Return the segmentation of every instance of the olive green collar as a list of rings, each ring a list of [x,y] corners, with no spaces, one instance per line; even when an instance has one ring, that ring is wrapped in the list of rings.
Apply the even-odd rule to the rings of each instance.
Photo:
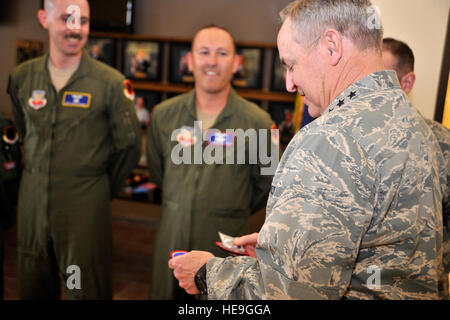
[[[221,112],[217,118],[215,123],[217,123],[228,117],[232,116],[235,112],[237,107],[235,102],[238,100],[238,96],[235,90],[231,87],[225,108]],[[196,102],[196,98],[195,89],[188,92],[188,97],[186,101],[186,107],[189,111],[191,115],[194,119],[197,119]]]
[[[93,60],[89,55],[85,49],[83,49],[81,58],[80,63],[77,69],[73,74],[69,80],[67,84],[68,84],[79,78],[80,78],[88,74],[91,69],[92,71],[92,60]],[[47,53],[40,62],[39,69],[43,70],[47,75],[48,76],[49,76],[48,65],[49,53]]]

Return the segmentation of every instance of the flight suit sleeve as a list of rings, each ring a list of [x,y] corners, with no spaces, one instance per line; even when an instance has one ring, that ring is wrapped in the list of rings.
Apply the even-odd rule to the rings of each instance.
[[[251,167],[251,176],[252,192],[250,206],[251,212],[253,213],[265,207],[269,193],[273,177],[279,161],[279,145],[276,133],[272,131],[272,121],[269,119],[265,119],[265,126],[263,129],[267,131],[265,136],[258,135],[259,139],[263,138],[267,141],[265,149],[258,139],[258,149],[260,153],[258,157],[258,164]]]
[[[150,120],[147,135],[147,145],[146,147],[147,163],[150,175],[150,179],[162,189],[162,183],[164,171],[163,147],[161,141],[161,132],[158,126],[158,114],[156,109],[153,115]]]
[[[114,196],[120,192],[126,178],[137,165],[141,154],[141,135],[140,128],[136,114],[134,103],[134,94],[130,88],[130,83],[126,80],[122,83],[118,82],[113,87],[111,95],[111,105],[109,118],[111,134],[113,141],[113,149],[109,159],[108,169],[108,173],[110,177],[111,189],[111,195]]]
[[[339,299],[343,297],[350,283],[355,262],[357,258],[361,240],[372,220],[373,206],[373,188],[375,177],[373,170],[364,163],[363,151],[352,142],[351,138],[335,137],[344,141],[332,146],[325,135],[318,135],[313,139],[301,144],[284,159],[273,181],[274,189],[269,200],[266,220],[259,234],[256,250],[257,259],[245,257],[220,259],[216,258],[210,259],[207,264],[208,299],[244,299],[255,297],[262,299]]]
[[[16,124],[17,129],[22,139],[24,139],[26,133],[25,126],[25,120],[24,113],[18,99],[17,93],[17,89],[15,81],[13,76],[11,75],[10,74],[7,89],[7,93],[9,94],[12,104],[12,109]]]

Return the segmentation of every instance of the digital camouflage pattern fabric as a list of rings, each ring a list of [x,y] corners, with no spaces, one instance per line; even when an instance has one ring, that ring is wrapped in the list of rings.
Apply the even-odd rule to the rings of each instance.
[[[444,196],[443,203],[443,231],[444,245],[443,261],[444,271],[440,285],[440,289],[442,297],[449,300],[449,286],[450,278],[449,279],[450,266],[450,192],[450,130],[438,122],[426,119],[427,123],[432,130],[438,141],[443,155],[447,170],[447,192]]]
[[[438,281],[442,267],[442,198],[446,191],[446,171],[438,142],[421,116],[414,110],[400,87],[395,72],[381,71],[369,75],[350,86],[332,102],[322,116],[301,130],[294,138],[284,153],[274,178],[267,208],[266,220],[260,232],[256,250],[258,259],[247,257],[209,259],[207,266],[208,295],[210,299],[412,299],[438,299]],[[373,281],[373,267],[379,271],[379,281]]]

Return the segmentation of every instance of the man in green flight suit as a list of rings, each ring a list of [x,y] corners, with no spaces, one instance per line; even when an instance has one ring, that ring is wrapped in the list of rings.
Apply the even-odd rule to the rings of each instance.
[[[17,196],[21,170],[21,153],[18,141],[17,133],[11,120],[7,118],[4,114],[0,112],[0,300],[3,299],[4,290],[3,279],[3,252],[4,248],[3,237],[3,232],[14,225],[15,221],[15,211],[17,203]]]
[[[223,257],[225,253],[214,244],[219,240],[218,231],[234,236],[244,235],[248,229],[250,214],[263,207],[267,198],[273,173],[263,174],[264,164],[259,160],[252,163],[248,161],[243,162],[233,161],[238,157],[237,153],[246,153],[246,159],[256,156],[256,151],[247,153],[252,146],[258,146],[261,140],[266,148],[273,147],[270,157],[276,154],[275,167],[278,162],[278,145],[272,144],[270,131],[272,124],[270,116],[256,105],[240,98],[231,86],[231,80],[239,65],[232,36],[226,29],[216,26],[208,26],[199,30],[194,37],[191,51],[187,57],[188,66],[195,76],[195,89],[160,104],[153,112],[148,132],[147,156],[150,175],[163,190],[162,214],[154,249],[150,298],[155,299],[178,299],[182,296],[173,276],[167,266],[167,260],[172,250],[207,250]],[[252,142],[247,141],[245,146],[240,149],[237,136],[229,131],[233,129],[241,129],[247,132],[262,129],[267,135]],[[207,154],[212,154],[216,161],[209,161]]]
[[[89,3],[85,0],[46,0],[44,9],[38,12],[39,23],[49,32],[49,54],[25,63],[16,68],[11,75],[8,87],[19,132],[24,141],[24,170],[19,193],[18,223],[19,294],[22,299],[60,299],[60,282],[62,277],[68,299],[112,299],[112,233],[110,211],[110,200],[120,189],[124,180],[137,163],[140,155],[140,131],[134,108],[134,94],[128,81],[117,71],[91,58],[83,48],[89,35]]]

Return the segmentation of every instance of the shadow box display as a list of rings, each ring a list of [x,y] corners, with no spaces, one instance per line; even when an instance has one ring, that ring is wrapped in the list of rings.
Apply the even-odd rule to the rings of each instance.
[[[173,83],[194,83],[194,78],[192,72],[189,71],[186,57],[191,48],[191,44],[188,42],[174,42],[170,44],[170,52],[169,81]]]
[[[263,64],[264,52],[262,48],[252,47],[237,47],[236,51],[239,59],[240,59],[240,64],[238,69],[233,78],[232,83],[235,87],[241,88],[256,89],[260,89],[262,84]]]
[[[116,67],[116,47],[115,40],[110,38],[89,38],[87,45],[87,50],[91,57],[108,65],[112,67]]]
[[[123,72],[127,78],[134,80],[158,81],[161,77],[161,43],[156,41],[143,41],[129,40],[124,42],[123,63]]]

